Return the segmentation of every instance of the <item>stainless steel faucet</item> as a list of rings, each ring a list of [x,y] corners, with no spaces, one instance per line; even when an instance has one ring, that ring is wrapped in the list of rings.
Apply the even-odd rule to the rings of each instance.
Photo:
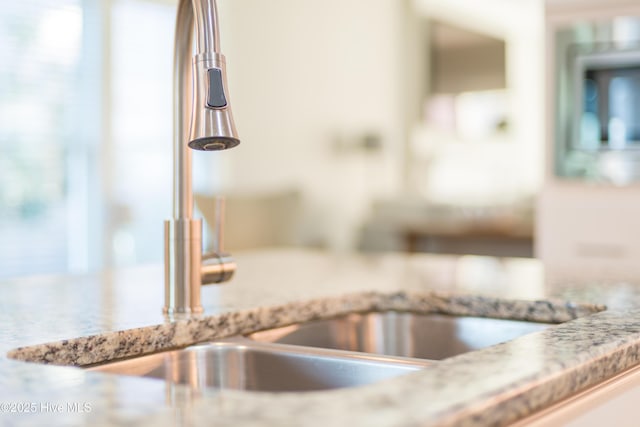
[[[202,313],[201,288],[202,284],[219,283],[229,280],[235,272],[235,261],[228,255],[220,252],[206,255],[202,255],[202,219],[193,219],[192,158],[190,148],[207,151],[223,150],[237,146],[239,142],[230,108],[226,82],[225,58],[220,52],[216,0],[180,0],[178,5],[174,49],[174,107],[173,218],[165,222],[165,305],[163,311],[168,315]],[[221,222],[215,226],[221,231]],[[216,233],[215,239],[220,239],[220,233]]]

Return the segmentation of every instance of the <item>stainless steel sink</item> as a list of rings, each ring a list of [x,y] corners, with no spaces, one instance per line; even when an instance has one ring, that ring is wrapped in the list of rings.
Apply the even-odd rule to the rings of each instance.
[[[90,370],[109,373],[157,378],[173,383],[184,384],[198,389],[207,388],[278,392],[283,391],[307,391],[359,386],[380,381],[415,371],[429,365],[427,361],[406,360],[370,355],[292,346],[257,343],[242,337],[197,345],[183,349],[159,353],[88,368]]]
[[[170,383],[187,385],[193,388],[231,389],[269,392],[322,390],[365,385],[412,372],[424,368],[435,361],[509,340],[548,327],[544,324],[473,317],[461,317],[390,312],[378,313],[352,314],[337,318],[310,322],[254,333],[246,337],[236,337],[87,368],[101,372],[161,379]]]
[[[375,313],[351,314],[338,318],[308,322],[259,332],[249,335],[255,341],[325,348],[394,356],[439,360],[511,340],[523,335],[542,330],[551,325],[545,324],[510,320],[396,312],[379,312]]]

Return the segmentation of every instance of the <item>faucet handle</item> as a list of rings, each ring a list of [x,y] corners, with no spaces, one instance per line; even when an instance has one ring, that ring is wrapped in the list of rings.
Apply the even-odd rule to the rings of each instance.
[[[201,265],[201,281],[202,285],[217,284],[229,281],[233,276],[236,270],[236,262],[230,254],[211,253],[203,255]]]
[[[224,238],[224,228],[225,200],[224,196],[217,196],[213,199],[215,200],[214,217],[214,223],[210,225],[213,231],[212,242],[212,249],[213,253],[220,254],[223,252]]]
[[[215,196],[215,204],[214,223],[210,225],[213,231],[212,253],[203,254],[201,265],[201,276],[202,284],[212,284],[225,282],[231,279],[236,269],[236,265],[235,261],[230,254],[224,253],[223,249],[224,237],[224,224],[225,198],[222,196]]]

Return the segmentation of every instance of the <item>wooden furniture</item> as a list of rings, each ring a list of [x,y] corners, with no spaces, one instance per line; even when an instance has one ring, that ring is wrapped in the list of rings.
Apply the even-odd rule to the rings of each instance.
[[[413,226],[405,228],[402,233],[404,237],[406,252],[418,252],[464,254],[496,256],[533,257],[533,241],[532,230],[524,228],[508,227],[467,227],[459,229],[445,229],[434,227],[417,227]]]

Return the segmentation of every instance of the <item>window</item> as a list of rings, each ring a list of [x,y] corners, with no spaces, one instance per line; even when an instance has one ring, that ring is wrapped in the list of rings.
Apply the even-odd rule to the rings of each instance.
[[[76,145],[84,143],[74,128],[74,122],[85,120],[84,113],[78,107],[77,80],[81,71],[82,31],[83,16],[79,0],[27,0],[4,4],[0,13],[0,153],[0,278],[22,274],[66,271],[70,266],[70,254],[73,244],[68,237],[74,212],[82,202],[71,192],[76,191],[67,170],[74,157],[70,152]]]
[[[8,2],[0,12],[0,278],[24,275],[91,271],[109,267],[161,261],[163,256],[163,221],[171,214],[171,118],[173,41],[176,0],[24,0],[19,2]],[[196,188],[206,188],[211,178],[211,168],[196,167],[202,172],[194,178]],[[212,162],[213,158],[201,159],[196,156],[195,162]]]

